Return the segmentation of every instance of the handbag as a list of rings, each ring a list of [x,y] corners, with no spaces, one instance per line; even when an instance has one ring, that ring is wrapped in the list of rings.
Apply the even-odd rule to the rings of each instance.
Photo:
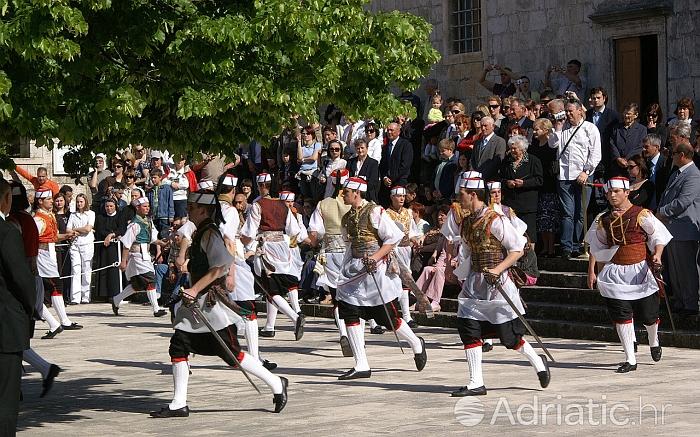
[[[562,149],[560,153],[558,153],[556,159],[552,161],[552,174],[555,178],[559,176],[560,168],[560,159],[568,147],[571,141],[575,136],[578,131],[583,124],[584,123],[580,123],[577,127],[574,132],[571,136],[567,141],[565,145]]]

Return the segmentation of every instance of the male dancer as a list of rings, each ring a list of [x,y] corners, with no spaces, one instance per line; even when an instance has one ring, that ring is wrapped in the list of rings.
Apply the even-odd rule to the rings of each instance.
[[[654,273],[661,270],[661,257],[665,246],[672,238],[670,232],[649,210],[633,205],[629,200],[629,179],[622,177],[613,177],[605,185],[606,194],[611,210],[603,214],[591,227],[586,236],[586,240],[589,244],[592,257],[598,264],[599,272],[595,281],[601,294],[605,298],[609,314],[615,326],[625,352],[626,360],[615,372],[624,373],[637,370],[637,365],[634,347],[635,338],[633,317],[640,318],[648,333],[651,356],[654,361],[660,361],[662,353],[658,335],[659,315],[659,287]]]
[[[149,249],[150,244],[157,241],[158,232],[148,216],[150,205],[147,197],[140,197],[132,202],[137,213],[121,238],[122,247],[122,259],[119,269],[125,272],[130,283],[122,292],[113,297],[112,304],[113,313],[118,316],[121,302],[127,297],[137,292],[145,291],[152,308],[154,317],[164,316],[168,313],[158,305],[155,283],[155,272]]]
[[[349,177],[349,173],[347,169],[333,171],[330,176],[335,189],[333,196],[321,200],[310,217],[308,232],[313,245],[321,238],[321,247],[318,257],[318,261],[323,267],[323,273],[318,276],[316,283],[317,288],[323,287],[331,296],[334,308],[334,318],[340,334],[340,344],[343,356],[348,357],[352,356],[352,350],[347,335],[345,324],[339,317],[338,303],[336,299],[336,291],[339,277],[346,249],[346,245],[341,234],[341,218],[351,209],[350,205],[346,205],[339,194],[342,187]]]
[[[245,223],[240,232],[240,239],[247,251],[257,240],[257,247],[254,259],[254,273],[259,279],[267,295],[267,319],[265,327],[258,332],[261,337],[275,337],[274,328],[278,309],[288,316],[295,324],[295,339],[300,341],[304,332],[305,317],[292,309],[285,297],[290,290],[298,289],[300,270],[293,264],[290,246],[290,239],[298,236],[301,230],[296,219],[283,201],[269,197],[270,178],[269,174],[259,174],[257,180],[261,195],[252,205]]]
[[[82,326],[70,320],[66,312],[62,291],[62,282],[59,278],[59,273],[55,245],[58,240],[58,226],[55,216],[52,211],[53,203],[52,191],[48,189],[40,189],[35,192],[35,201],[38,207],[33,215],[39,234],[38,239],[39,243],[37,259],[37,266],[38,274],[42,279],[45,290],[49,290],[51,294],[51,303],[59,318],[60,324],[53,318],[44,304],[41,317],[49,323],[50,331],[41,339],[51,339],[64,330],[75,330],[82,329]]]
[[[525,313],[516,286],[510,279],[507,270],[522,256],[526,238],[516,230],[508,220],[498,213],[487,207],[484,181],[478,178],[467,178],[460,182],[460,204],[471,213],[462,220],[461,228],[462,248],[466,262],[462,264],[467,272],[459,297],[458,320],[458,330],[463,343],[470,373],[469,384],[453,392],[454,397],[481,395],[487,394],[482,375],[482,337],[498,336],[502,344],[510,349],[514,349],[525,355],[535,369],[542,387],[547,387],[551,378],[545,355],[538,356],[530,344],[522,338],[526,328],[501,294],[506,292],[521,314]]]
[[[297,236],[290,238],[290,249],[295,270],[301,272],[304,266],[304,261],[301,256],[301,251],[299,245],[303,243],[308,245],[309,237],[306,228],[303,223],[303,219],[294,205],[295,193],[288,191],[279,192],[280,200],[284,201],[287,206],[299,225],[300,232]],[[296,287],[289,288],[288,297],[290,305],[295,312],[301,313],[301,308],[299,304],[298,287],[298,283]]]
[[[343,236],[349,240],[338,279],[337,297],[339,308],[339,317],[344,320],[355,361],[355,367],[339,376],[339,380],[345,380],[371,377],[371,371],[366,357],[364,337],[364,320],[374,319],[383,326],[393,327],[398,337],[409,343],[414,353],[414,360],[418,371],[422,370],[428,362],[424,339],[416,336],[410,327],[399,317],[394,303],[402,292],[400,280],[396,274],[389,273],[387,263],[388,257],[395,245],[399,243],[404,236],[402,232],[380,206],[363,199],[368,187],[366,181],[358,177],[351,177],[346,181],[343,192],[343,201],[352,208],[343,217],[341,223]]]
[[[386,210],[388,216],[396,223],[398,227],[405,235],[393,250],[393,255],[397,257],[399,262],[409,268],[411,264],[412,246],[419,235],[418,230],[412,215],[411,211],[404,207],[406,192],[406,188],[399,186],[394,186],[390,192],[390,198],[391,202],[390,209]],[[412,318],[410,313],[409,294],[409,289],[404,283],[402,292],[399,298],[403,320],[412,328],[416,329],[417,323]]]
[[[231,308],[235,305],[230,301],[224,288],[229,268],[233,262],[233,257],[227,248],[218,226],[211,218],[217,206],[217,200],[214,193],[199,191],[188,195],[188,207],[189,219],[198,227],[192,239],[188,269],[190,273],[191,287],[181,291],[182,301],[177,303],[174,308],[175,316],[174,324],[175,332],[171,338],[169,351],[173,367],[174,395],[172,402],[161,410],[151,412],[151,416],[156,418],[183,417],[189,416],[189,409],[187,405],[187,392],[189,376],[188,358],[191,353],[210,356],[218,356],[231,366],[238,365],[229,356],[203,322],[187,306],[193,302],[201,308],[203,315],[226,343],[228,348],[238,360],[242,369],[259,378],[269,386],[273,393],[274,412],[278,413],[286,406],[288,379],[275,376],[262,366],[259,360],[242,352],[238,343],[236,323],[241,317]]]

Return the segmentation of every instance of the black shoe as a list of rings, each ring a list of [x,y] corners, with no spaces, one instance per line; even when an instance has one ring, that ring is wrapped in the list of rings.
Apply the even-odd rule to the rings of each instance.
[[[182,417],[188,417],[190,411],[187,405],[186,406],[175,410],[170,410],[167,406],[158,411],[154,411],[150,412],[150,416],[154,418],[159,418]]]
[[[83,326],[74,322],[70,324],[72,325],[62,325],[63,330],[78,330],[83,329]]]
[[[662,356],[662,348],[660,345],[655,347],[650,347],[651,355],[652,359],[656,362],[660,361],[660,360]]]
[[[70,306],[79,305],[79,303],[77,302],[72,302],[72,301],[67,304]]]
[[[633,342],[634,353],[636,354],[638,351],[638,344],[640,344],[636,341]]]
[[[263,328],[260,328],[259,331],[259,336],[262,337],[271,338],[275,337],[275,331],[268,331]]]
[[[262,363],[263,367],[270,371],[275,369],[277,368],[277,364],[273,362],[271,362],[267,360],[263,360]]]
[[[385,330],[382,326],[378,325],[373,328],[370,329],[370,333],[373,334],[382,334],[386,331]]]
[[[630,363],[626,362],[625,361],[616,371],[616,373],[627,373],[631,371],[636,371],[637,369],[637,364],[631,365]]]
[[[338,377],[338,380],[348,380],[364,378],[370,378],[371,376],[371,369],[366,371],[357,371],[353,368]]]
[[[407,322],[408,326],[413,329],[416,329],[418,326],[417,322],[415,320],[411,320]]]
[[[51,363],[49,371],[47,375],[43,380],[42,385],[42,391],[40,395],[41,398],[48,394],[52,387],[54,382],[55,377],[63,370],[58,366]]]
[[[538,379],[542,388],[546,388],[549,384],[551,379],[551,375],[546,355],[539,355],[542,360],[545,367],[544,371],[537,372]]]
[[[296,321],[295,330],[295,340],[300,340],[303,336],[304,334],[305,316],[301,315],[300,314]]]
[[[157,310],[159,311],[154,312],[154,317],[160,317],[164,316],[168,314],[166,310],[162,309]]]
[[[119,309],[114,302],[115,301],[111,301],[111,305],[113,313],[115,316],[119,316]]]
[[[42,339],[52,339],[59,334],[64,330],[62,326],[59,326],[56,330],[52,331],[48,331],[45,335],[40,338]]]
[[[466,386],[465,386],[451,393],[451,397],[460,397],[473,396],[486,395],[487,393],[485,386],[477,387],[479,388],[470,389]]]
[[[275,405],[274,412],[277,413],[281,412],[284,408],[286,406],[288,397],[287,396],[288,379],[284,377],[280,377],[282,383],[283,389],[282,394],[273,394],[273,404]]]
[[[582,256],[583,252],[579,251],[573,251],[571,254],[571,258],[578,258]]]
[[[482,352],[487,353],[485,352],[489,352],[493,350],[493,345],[490,343],[484,342],[482,345]]]
[[[572,255],[572,253],[570,252],[563,252],[561,256],[562,259],[567,260],[571,259]]]
[[[424,339],[422,337],[418,337],[420,340],[422,347],[422,352],[417,354],[414,354],[414,362],[415,360],[416,367],[419,372],[423,370],[427,362],[427,352]]]
[[[342,336],[340,339],[340,344],[343,356],[346,357],[352,357],[353,355],[352,349],[347,336]]]

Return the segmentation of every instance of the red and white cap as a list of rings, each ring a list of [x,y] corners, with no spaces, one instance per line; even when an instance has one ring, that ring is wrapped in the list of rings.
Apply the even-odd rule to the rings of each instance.
[[[630,190],[630,183],[628,178],[624,177],[613,177],[608,180],[605,186],[605,191],[607,191],[614,188],[618,188],[626,190]]]
[[[208,180],[204,180],[204,181],[199,182],[197,186],[197,191],[212,190],[214,190],[214,185],[213,181]]]
[[[285,201],[294,201],[295,199],[295,193],[290,191],[281,191],[279,194],[279,199]]]
[[[329,177],[331,178],[333,184],[335,185],[339,174],[340,176],[340,185],[343,186],[347,180],[349,176],[349,170],[345,168],[341,169],[337,169],[332,172],[331,173]]]
[[[270,174],[266,173],[261,173],[257,175],[256,179],[256,183],[258,184],[271,182],[271,178]]]
[[[53,192],[49,189],[40,189],[42,190],[37,190],[35,193],[35,198],[39,199],[52,198],[53,196]]]
[[[479,172],[475,171],[466,171],[461,173],[459,177],[459,181],[456,187],[455,192],[458,193],[460,188],[462,187],[462,181],[468,178],[476,178],[481,179],[483,175]]]
[[[222,184],[225,185],[234,187],[237,186],[238,178],[232,175],[226,175],[222,181]]]
[[[345,183],[344,187],[349,189],[358,190],[362,192],[367,192],[367,182],[363,178],[359,177],[349,177]]]
[[[473,189],[483,189],[485,188],[484,181],[480,178],[471,178],[461,179],[459,184],[460,188]]]
[[[394,186],[391,190],[390,192],[391,196],[395,196],[406,195],[406,191],[405,187],[401,186]]]
[[[149,201],[147,197],[145,196],[144,196],[133,200],[132,203],[133,206],[139,206],[145,204],[149,204]]]
[[[492,181],[487,183],[487,186],[489,190],[500,190],[501,188],[501,182],[499,181]]]

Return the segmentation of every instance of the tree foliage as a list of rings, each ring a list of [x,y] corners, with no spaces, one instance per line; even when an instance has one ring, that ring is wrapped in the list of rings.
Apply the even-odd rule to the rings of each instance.
[[[367,0],[38,0],[0,0],[0,139],[4,144],[19,137],[35,138],[39,144],[51,144],[51,138],[60,138],[63,144],[82,144],[85,151],[110,151],[134,142],[175,151],[228,151],[251,138],[266,139],[280,132],[296,114],[313,121],[318,103],[333,102],[349,114],[386,120],[406,109],[391,93],[392,88],[413,89],[439,56],[429,43],[430,24],[415,16],[399,12],[373,13],[366,9]]]

